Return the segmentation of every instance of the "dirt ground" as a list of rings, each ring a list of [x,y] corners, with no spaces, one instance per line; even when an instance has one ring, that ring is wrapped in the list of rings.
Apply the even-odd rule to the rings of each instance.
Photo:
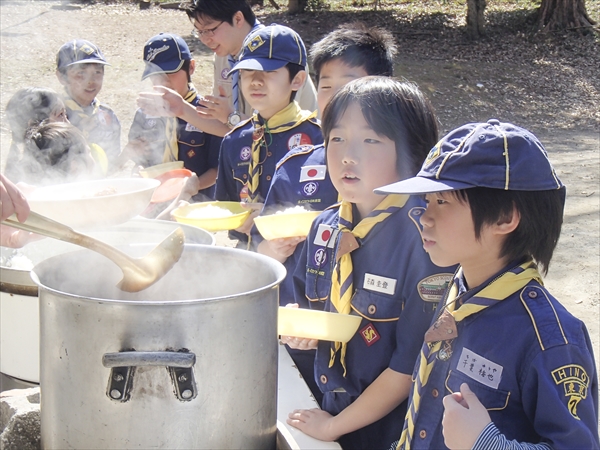
[[[484,121],[491,117],[525,126],[541,138],[568,192],[563,232],[545,283],[552,293],[572,312],[587,323],[596,351],[596,360],[600,359],[600,202],[600,110],[599,52],[594,55],[599,46],[573,47],[568,40],[556,51],[526,40],[518,47],[509,39],[500,40],[491,38],[476,46],[466,45],[458,35],[442,30],[436,35],[436,27],[410,34],[410,23],[405,29],[395,30],[399,45],[397,74],[417,83],[427,92],[438,112],[444,133],[456,126],[469,121]],[[60,45],[70,39],[83,38],[93,41],[102,49],[109,62],[100,99],[111,106],[121,120],[123,144],[135,110],[135,100],[138,92],[149,89],[149,85],[141,82],[143,45],[148,38],[162,31],[180,33],[192,46],[197,65],[193,80],[201,93],[208,93],[211,85],[212,54],[191,38],[192,27],[184,13],[155,7],[141,12],[135,4],[68,3],[56,1],[4,1],[0,3],[1,31],[1,50],[0,69],[2,118],[6,103],[17,89],[26,86],[43,86],[61,90],[55,75],[55,55]],[[265,24],[277,21],[296,27],[309,46],[334,26],[356,17],[342,15],[334,20],[325,14],[309,13],[291,18],[280,13],[258,13]],[[3,168],[10,141],[8,131],[3,120],[0,134]],[[375,18],[378,25],[392,24],[395,15],[384,11]]]

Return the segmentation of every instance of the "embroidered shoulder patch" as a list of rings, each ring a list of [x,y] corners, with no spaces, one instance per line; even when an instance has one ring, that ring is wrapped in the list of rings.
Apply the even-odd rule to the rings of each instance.
[[[587,397],[587,392],[590,380],[584,368],[578,365],[566,365],[552,371],[551,373],[556,385],[563,384],[564,394],[568,399],[567,406],[571,414],[575,419],[580,420],[580,419],[577,415],[577,407],[579,402]]]
[[[452,280],[453,274],[449,273],[438,274],[432,275],[420,281],[417,287],[420,297],[427,302],[440,302],[446,289]]]

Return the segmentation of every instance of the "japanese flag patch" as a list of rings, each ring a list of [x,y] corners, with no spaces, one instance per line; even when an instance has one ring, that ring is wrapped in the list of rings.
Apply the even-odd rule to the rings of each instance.
[[[334,247],[339,229],[337,229],[325,224],[320,224],[319,226],[313,242],[316,245],[332,248]]]
[[[326,175],[326,165],[314,165],[312,166],[302,166],[301,171],[299,182],[314,181],[320,180],[324,180]]]

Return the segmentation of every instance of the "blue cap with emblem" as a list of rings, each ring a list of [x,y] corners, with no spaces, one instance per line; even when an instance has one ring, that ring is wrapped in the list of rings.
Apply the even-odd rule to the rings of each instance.
[[[182,68],[184,61],[193,59],[188,46],[184,39],[177,35],[169,33],[160,33],[147,41],[144,47],[144,61],[146,66],[142,76],[142,80],[154,74],[168,74],[177,72]]]
[[[305,46],[299,35],[293,29],[280,25],[272,24],[272,25],[261,28],[250,34],[245,40],[239,60],[233,67],[229,73],[242,69],[261,71],[273,71],[283,67],[287,64],[291,63],[306,67],[306,62],[307,58]]]
[[[80,39],[75,39],[62,45],[58,52],[56,60],[57,64],[57,69],[62,69],[76,64],[93,63],[109,65],[99,48],[94,44],[86,40]]]
[[[529,131],[509,123],[503,123],[493,119],[485,123],[470,123],[453,130],[439,141],[429,153],[419,173],[414,177],[375,189],[374,193],[383,194],[397,193],[402,194],[421,194],[481,187],[506,190],[533,191],[541,191],[559,189],[564,187],[556,174],[540,141]]]

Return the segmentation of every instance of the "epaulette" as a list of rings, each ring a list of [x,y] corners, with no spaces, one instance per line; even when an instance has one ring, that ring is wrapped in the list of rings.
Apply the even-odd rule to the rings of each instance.
[[[541,286],[536,283],[525,286],[519,294],[522,303],[530,316],[532,323],[542,351],[556,346],[569,344],[565,334],[559,317],[546,290]]]
[[[312,152],[316,146],[311,144],[303,144],[305,145],[300,145],[292,149],[278,162],[276,166],[276,170],[289,159],[295,156],[302,155]]]

